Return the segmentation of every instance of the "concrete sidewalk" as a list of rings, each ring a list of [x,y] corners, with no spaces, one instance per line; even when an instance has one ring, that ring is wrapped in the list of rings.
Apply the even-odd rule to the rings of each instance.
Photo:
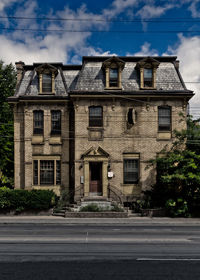
[[[49,216],[0,216],[0,224],[59,224],[68,225],[83,224],[88,225],[86,224],[105,225],[111,225],[118,224],[123,225],[150,224],[148,225],[155,224],[164,225],[168,224],[173,225],[185,225],[190,226],[200,225],[200,218],[172,218],[164,217],[160,218],[156,217],[151,218],[149,217],[140,217],[118,218],[68,218]]]

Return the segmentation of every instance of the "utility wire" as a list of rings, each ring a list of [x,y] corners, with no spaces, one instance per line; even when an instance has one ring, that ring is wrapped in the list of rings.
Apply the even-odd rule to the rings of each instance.
[[[107,18],[98,19],[92,18],[94,19],[88,18],[65,18],[45,17],[32,17],[12,16],[0,16],[0,18],[4,19],[25,20],[35,20],[54,21],[78,21],[97,22],[103,22],[130,23],[140,22],[159,23],[165,22],[168,23],[170,22],[175,23],[183,23],[187,22],[191,23],[200,22],[200,18],[192,18],[194,19],[181,17],[180,18],[176,17],[177,18],[162,18],[164,19],[157,18],[147,19],[149,18],[134,19],[130,20],[124,19],[105,19]]]
[[[148,33],[153,34],[160,34],[175,33],[173,34],[180,33],[200,33],[200,30],[195,31],[193,30],[153,30],[149,31],[137,30],[74,30],[68,29],[70,30],[64,29],[40,29],[22,28],[8,28],[0,27],[0,30],[19,31],[39,32],[53,32],[74,33],[72,32],[77,33],[122,33],[127,34],[131,33],[142,34]]]

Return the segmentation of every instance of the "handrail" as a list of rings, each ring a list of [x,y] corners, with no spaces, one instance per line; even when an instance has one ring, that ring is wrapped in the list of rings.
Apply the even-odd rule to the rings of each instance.
[[[121,196],[115,191],[117,190],[112,190],[117,188],[109,184],[108,185],[108,189],[116,195],[119,199],[121,204],[123,205],[124,200],[123,202],[122,198],[124,195],[121,191],[117,189],[118,192],[121,192]]]

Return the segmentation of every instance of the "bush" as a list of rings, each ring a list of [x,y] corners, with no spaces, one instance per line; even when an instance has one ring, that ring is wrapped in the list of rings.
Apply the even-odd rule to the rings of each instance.
[[[166,209],[169,216],[174,217],[188,217],[189,215],[188,211],[188,207],[187,203],[184,199],[180,198],[179,198],[176,200],[171,199],[167,200],[166,205]]]
[[[89,204],[80,208],[80,212],[101,212],[102,210],[97,204],[93,203]]]
[[[4,188],[0,188],[0,210],[16,210],[17,212],[21,212],[24,210],[46,210],[52,207],[56,204],[57,198],[57,197],[53,191],[47,190],[30,190],[32,191],[24,190],[14,190],[3,187]]]

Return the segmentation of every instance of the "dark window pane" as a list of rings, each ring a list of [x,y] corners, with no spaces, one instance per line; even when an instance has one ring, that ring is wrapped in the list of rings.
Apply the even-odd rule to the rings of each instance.
[[[38,185],[38,160],[34,160],[33,165],[34,163],[33,170],[33,183],[34,185]]]
[[[124,183],[127,184],[137,183],[138,181],[138,159],[125,159],[124,162]]]
[[[33,116],[33,133],[36,134],[43,134],[43,111],[34,111]]]
[[[144,70],[144,87],[152,87],[153,85],[153,72],[151,68],[150,69],[146,68]]]
[[[51,128],[52,126],[51,133],[54,134],[59,134],[60,136],[61,132],[61,111],[51,111]]]
[[[61,181],[61,164],[60,160],[57,160],[56,163],[56,185],[60,185]]]
[[[89,126],[92,127],[102,127],[103,125],[103,118],[102,107],[90,107],[89,110]]]
[[[159,131],[167,131],[171,130],[171,108],[169,107],[158,107],[158,127]]]
[[[109,86],[112,87],[117,87],[118,85],[118,69],[116,68],[111,68],[109,72],[110,73],[109,78]]]
[[[52,160],[49,161],[45,160],[41,160],[40,163],[40,184],[43,185],[54,185],[54,161]]]
[[[133,124],[134,123],[133,120],[133,109],[131,108],[129,108],[128,115],[128,122],[129,124]]]
[[[49,74],[42,74],[42,92],[52,92],[52,75],[51,73]]]

